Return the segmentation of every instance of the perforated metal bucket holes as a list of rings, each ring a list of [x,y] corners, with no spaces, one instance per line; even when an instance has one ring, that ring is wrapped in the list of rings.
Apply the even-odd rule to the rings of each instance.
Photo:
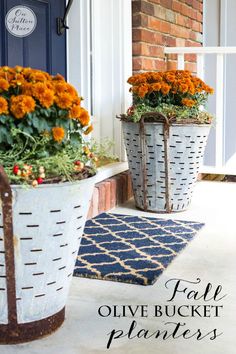
[[[166,179],[166,168],[165,163],[166,153],[164,141],[164,127],[163,123],[144,123],[144,133],[140,134],[140,123],[123,122],[123,133],[131,175],[136,206],[141,209],[156,212],[167,212],[167,202],[166,195],[168,187],[170,209],[172,212],[185,210],[190,204],[194,186],[197,179],[198,173],[203,161],[203,157],[206,144],[210,129],[210,125],[186,125],[174,124],[169,126],[169,137],[167,142],[168,156],[168,182]]]
[[[0,343],[7,343],[22,342],[36,338],[49,333],[57,328],[64,321],[64,310],[71,281],[75,262],[79,247],[85,223],[94,185],[94,177],[71,183],[44,185],[34,188],[29,188],[18,186],[12,186],[12,191],[14,246],[15,276],[16,303],[17,315],[14,327],[10,326],[8,297],[6,271],[6,250],[4,245],[3,212],[0,203]]]

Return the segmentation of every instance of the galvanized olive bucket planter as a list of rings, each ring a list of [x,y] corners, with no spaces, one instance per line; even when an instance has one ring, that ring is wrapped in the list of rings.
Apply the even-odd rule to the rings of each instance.
[[[36,188],[28,188],[20,186],[9,186],[7,179],[2,167],[0,167],[0,191],[1,195],[0,214],[0,343],[8,344],[29,341],[51,333],[63,323],[65,315],[65,306],[72,277],[73,270],[83,231],[94,185],[94,178],[89,178],[78,182],[42,185]]]
[[[198,173],[203,161],[203,157],[206,144],[210,129],[210,124],[170,124],[164,116],[159,115],[159,122],[145,122],[143,118],[137,123],[122,121],[124,139],[132,181],[133,188],[136,207],[143,210],[155,212],[176,212],[185,210],[190,204],[194,186],[197,179]]]

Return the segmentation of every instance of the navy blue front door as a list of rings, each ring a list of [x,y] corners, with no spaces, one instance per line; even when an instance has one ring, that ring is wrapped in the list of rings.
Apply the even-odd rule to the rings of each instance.
[[[41,69],[50,73],[53,74],[59,73],[65,76],[66,74],[66,32],[59,36],[57,33],[57,26],[56,21],[57,17],[63,17],[65,9],[65,0],[0,0],[0,7],[1,24],[0,33],[0,65],[16,66],[17,65]],[[12,9],[19,6],[31,9],[36,19],[35,23],[37,23],[33,31],[29,35],[22,37],[17,36],[8,31],[5,23],[7,14]],[[14,10],[12,10],[13,15],[10,21],[14,21]],[[20,25],[24,24],[21,19],[19,15],[20,21]],[[16,15],[21,12],[19,10]]]

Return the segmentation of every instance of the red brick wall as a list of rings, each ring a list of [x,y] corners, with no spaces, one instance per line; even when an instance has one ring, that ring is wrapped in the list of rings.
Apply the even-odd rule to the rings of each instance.
[[[124,203],[128,200],[133,196],[131,181],[129,170],[124,172],[119,174],[112,177],[101,182],[96,184],[94,190],[87,218],[89,219],[103,212],[108,211],[118,205]]]
[[[165,60],[163,49],[166,46],[201,46],[202,42],[203,0],[132,0],[133,34],[133,72],[143,71],[176,69],[176,55],[168,55],[168,61]],[[196,59],[194,55],[186,55],[186,69],[192,71],[196,71]]]

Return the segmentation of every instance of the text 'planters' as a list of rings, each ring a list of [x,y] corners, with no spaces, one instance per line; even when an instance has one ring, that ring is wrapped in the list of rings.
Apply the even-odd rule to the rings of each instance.
[[[132,181],[136,207],[143,210],[157,212],[175,212],[185,210],[190,204],[194,185],[203,160],[204,152],[211,125],[212,117],[204,108],[209,94],[213,94],[213,89],[188,71],[184,70],[172,70],[164,72],[149,72],[137,74],[128,79],[128,83],[132,85],[130,90],[133,94],[133,105],[128,109],[127,114],[121,115],[125,142]]]

